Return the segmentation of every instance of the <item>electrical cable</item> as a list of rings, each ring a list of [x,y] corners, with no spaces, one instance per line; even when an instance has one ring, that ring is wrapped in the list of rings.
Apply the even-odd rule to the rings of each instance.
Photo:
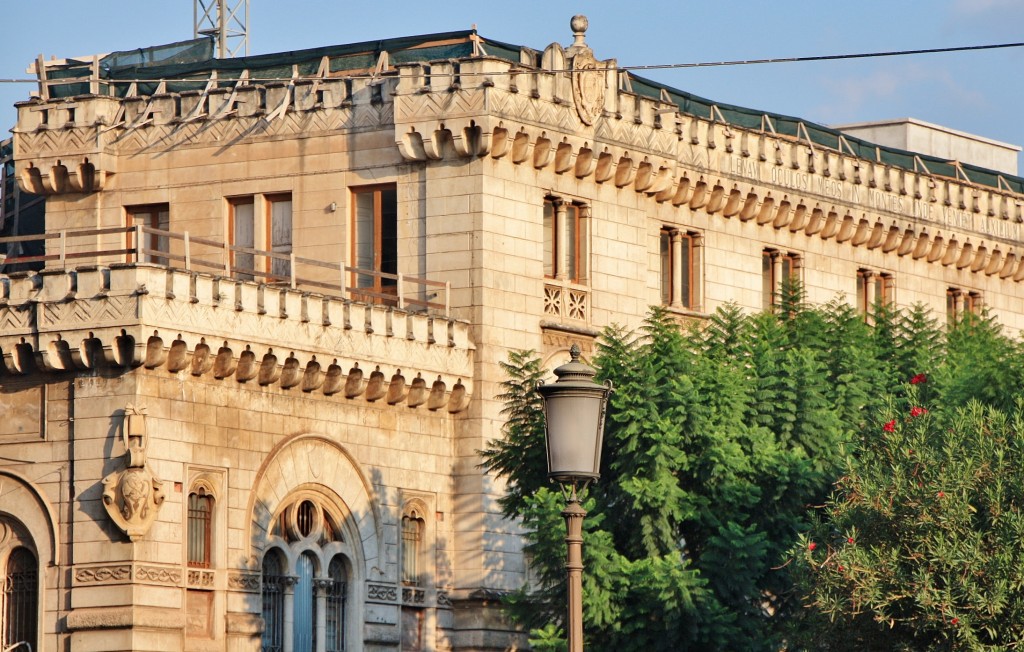
[[[638,65],[615,67],[619,71],[638,71],[750,65],[844,60],[857,59],[975,51],[1024,47],[1024,42],[907,50],[828,55],[708,62]],[[105,83],[156,83],[167,79],[108,79],[99,80]],[[461,76],[483,75],[487,76],[523,74],[523,71],[510,70],[506,72],[491,71],[484,73],[460,72]],[[306,80],[321,79],[315,76],[304,76],[291,78],[249,78],[248,82],[279,81],[283,79]],[[0,79],[0,83],[39,83],[39,79],[23,79]],[[379,74],[358,74],[344,76],[350,79],[367,79],[380,78]],[[545,72],[574,72],[570,69],[545,70]],[[235,78],[223,78],[225,82],[235,81]],[[186,79],[178,79],[179,82],[194,81]],[[593,68],[604,72],[608,68]]]

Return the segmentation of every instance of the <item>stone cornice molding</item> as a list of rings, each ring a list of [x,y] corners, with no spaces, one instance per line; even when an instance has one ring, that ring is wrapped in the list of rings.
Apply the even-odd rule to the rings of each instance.
[[[423,80],[454,72],[418,64],[399,66],[400,77],[395,96],[395,143],[403,158],[413,161],[484,157],[642,193],[654,202],[727,218],[756,219],[756,224],[874,249],[1016,281],[1024,280],[1024,195],[948,177],[904,169],[821,147],[805,139],[679,114],[669,100],[656,101],[621,88],[606,94],[604,113],[589,126],[582,123],[561,89],[569,73],[525,69],[501,60],[459,61],[461,72],[475,84],[441,89]]]
[[[21,375],[44,372],[86,372],[105,367],[127,370],[138,367],[197,377],[234,378],[237,382],[395,405],[460,412],[467,407],[472,388],[473,348],[467,323],[248,282],[150,266],[123,265],[0,276],[0,373]]]

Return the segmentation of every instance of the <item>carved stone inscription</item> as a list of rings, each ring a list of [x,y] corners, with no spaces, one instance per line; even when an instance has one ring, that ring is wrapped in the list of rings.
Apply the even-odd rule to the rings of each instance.
[[[0,392],[0,438],[34,439],[42,437],[43,387],[31,387],[19,388],[17,392]]]

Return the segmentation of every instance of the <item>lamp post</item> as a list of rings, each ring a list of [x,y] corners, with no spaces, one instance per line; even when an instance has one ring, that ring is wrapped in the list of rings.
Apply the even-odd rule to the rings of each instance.
[[[593,381],[596,371],[579,360],[580,348],[574,344],[570,350],[571,361],[555,369],[556,382],[538,387],[543,398],[546,421],[546,443],[549,480],[557,480],[567,494],[567,505],[562,514],[566,522],[568,606],[567,615],[568,652],[583,652],[582,593],[582,523],[586,513],[580,504],[577,494],[577,487],[599,479],[605,408],[612,384],[601,385]]]

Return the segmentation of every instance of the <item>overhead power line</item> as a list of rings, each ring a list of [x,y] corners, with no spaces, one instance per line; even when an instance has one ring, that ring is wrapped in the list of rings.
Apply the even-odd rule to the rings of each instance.
[[[974,51],[1015,48],[1024,47],[1024,42],[922,49],[795,57],[724,61],[618,66],[614,70],[625,71],[636,71],[753,65],[844,60]],[[154,83],[165,80],[160,78],[102,79],[105,83]],[[485,73],[459,72],[461,76],[483,75],[488,76],[522,74],[522,70],[503,72],[489,71]],[[0,79],[0,83],[38,83],[38,78],[24,79]],[[281,77],[267,78],[259,78],[249,77],[248,82],[281,81]],[[366,74],[347,76],[351,78],[379,78],[380,74]],[[297,80],[319,79],[313,75],[293,78]],[[572,69],[548,70],[548,72],[572,72]],[[224,82],[233,81],[235,78],[223,78]],[[200,80],[180,79],[179,81],[198,81]],[[608,70],[597,68],[591,70]]]
[[[830,55],[729,61],[669,64],[660,64],[636,66],[621,66],[619,70],[650,70],[707,67],[749,65],[778,63],[806,62],[886,57],[941,53],[973,51],[1024,47],[1024,42],[1011,43],[924,49]]]

